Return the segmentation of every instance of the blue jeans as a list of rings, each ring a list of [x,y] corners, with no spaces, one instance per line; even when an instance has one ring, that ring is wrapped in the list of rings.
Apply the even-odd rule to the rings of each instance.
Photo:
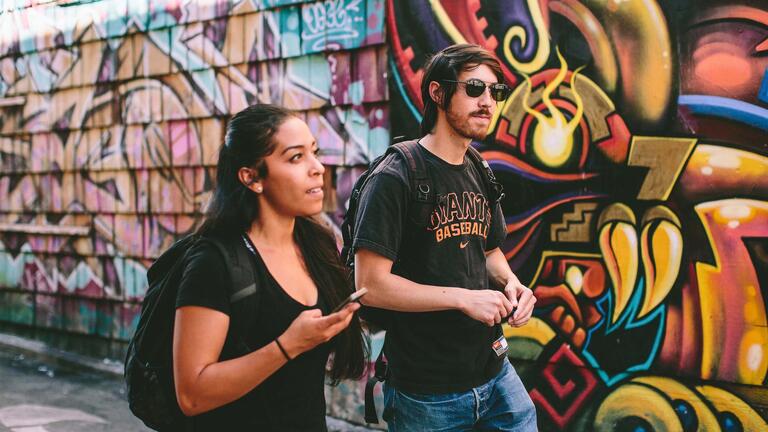
[[[520,432],[537,431],[536,411],[532,402],[514,368],[508,361],[503,361],[504,365],[498,375],[485,384],[465,392],[432,395],[414,394],[400,391],[385,382],[383,389],[385,403],[383,417],[387,423],[389,432],[426,431],[511,431]]]

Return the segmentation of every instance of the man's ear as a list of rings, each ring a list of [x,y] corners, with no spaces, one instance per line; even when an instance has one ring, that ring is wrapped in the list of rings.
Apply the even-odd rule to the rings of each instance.
[[[432,99],[438,106],[442,106],[442,100],[444,92],[443,93],[443,88],[439,83],[435,81],[431,81],[429,85],[429,94]]]
[[[247,188],[251,190],[256,193],[262,193],[263,190],[263,186],[260,178],[257,177],[255,170],[250,168],[242,167],[238,171],[238,178],[241,183]]]

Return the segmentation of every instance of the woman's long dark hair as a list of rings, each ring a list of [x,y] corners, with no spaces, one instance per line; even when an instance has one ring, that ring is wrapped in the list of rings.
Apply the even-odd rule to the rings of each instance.
[[[273,139],[279,128],[286,120],[295,116],[291,111],[272,105],[260,104],[248,107],[233,116],[228,123],[224,143],[219,152],[215,187],[211,201],[206,211],[203,222],[197,230],[197,235],[211,235],[224,236],[239,235],[247,231],[259,215],[259,206],[256,194],[245,186],[238,178],[238,170],[244,166],[256,169],[260,178],[268,176],[264,159],[274,151],[276,144]],[[309,217],[297,217],[294,232],[294,238],[299,247],[306,267],[317,287],[320,295],[327,305],[336,306],[352,292],[348,276],[348,271],[341,261],[332,233]],[[367,350],[364,343],[359,319],[356,314],[348,327],[334,338],[332,351],[333,361],[329,376],[334,384],[345,378],[359,378],[365,371]]]

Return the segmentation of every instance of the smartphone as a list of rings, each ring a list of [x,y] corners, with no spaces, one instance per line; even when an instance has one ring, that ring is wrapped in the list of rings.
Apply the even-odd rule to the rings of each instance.
[[[352,302],[359,302],[359,299],[363,297],[368,291],[368,289],[364,287],[354,292],[337,306],[332,312],[333,313],[340,311],[343,307]]]

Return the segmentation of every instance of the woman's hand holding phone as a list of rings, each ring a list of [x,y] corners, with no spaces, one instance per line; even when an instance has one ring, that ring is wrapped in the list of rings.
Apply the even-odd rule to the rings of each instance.
[[[310,350],[316,346],[328,341],[346,328],[349,324],[355,311],[360,308],[359,299],[367,293],[367,289],[362,288],[351,295],[346,299],[329,315],[323,316],[321,310],[316,308],[302,312],[297,317],[279,338],[280,342],[290,357],[294,358],[302,353]]]
[[[359,302],[362,297],[368,292],[368,288],[363,287],[358,290],[354,292],[338,305],[331,313],[336,313],[348,304],[355,302]]]

